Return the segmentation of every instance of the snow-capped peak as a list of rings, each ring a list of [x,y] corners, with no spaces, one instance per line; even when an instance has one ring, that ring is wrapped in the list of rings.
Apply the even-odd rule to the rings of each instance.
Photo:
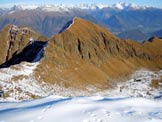
[[[114,4],[114,8],[115,7],[119,9],[124,9],[124,7],[121,2]]]
[[[122,10],[124,9],[128,9],[131,8],[136,9],[140,8],[140,7],[134,4],[123,2],[119,2],[117,3],[112,5],[112,7]]]
[[[37,4],[30,5],[26,5],[28,4],[24,5],[20,4],[21,5],[14,5],[13,7],[9,8],[7,8],[8,10],[13,12],[13,11],[22,10],[32,10],[37,9],[45,11],[69,11],[73,9],[89,10],[93,10],[106,8],[110,8],[122,10],[129,9],[143,9],[148,8],[144,6],[140,6],[130,3],[123,2],[119,2],[112,5],[108,4],[51,4],[35,5]],[[0,8],[2,9],[1,5]],[[4,7],[3,8],[4,10]]]
[[[29,10],[30,8],[30,10],[38,8],[38,5],[15,5],[11,8],[14,10]]]
[[[12,11],[19,10],[31,10],[40,8],[39,9],[39,10],[50,11],[68,11],[72,9],[81,9],[85,10],[83,9],[87,10],[92,9],[90,10],[98,8],[100,9],[107,6],[100,4],[99,5],[93,4],[76,4],[78,5],[70,4],[66,5],[68,4],[44,4],[42,5],[14,5],[11,9]]]

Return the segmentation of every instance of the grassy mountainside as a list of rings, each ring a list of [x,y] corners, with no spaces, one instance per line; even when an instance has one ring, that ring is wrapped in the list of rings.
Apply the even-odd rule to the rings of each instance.
[[[71,87],[79,89],[96,88],[103,89],[111,87],[112,84],[111,79],[117,79],[130,74],[135,70],[143,67],[146,68],[162,68],[162,58],[161,56],[162,52],[160,47],[162,44],[162,40],[157,38],[156,41],[144,42],[146,43],[142,44],[129,40],[123,41],[113,35],[105,29],[99,26],[88,21],[84,20],[80,18],[75,18],[70,26],[60,34],[53,36],[50,40],[48,45],[46,49],[45,57],[41,61],[38,67],[35,72],[35,74],[38,78],[39,75],[39,80],[52,83],[62,84],[66,87]]]

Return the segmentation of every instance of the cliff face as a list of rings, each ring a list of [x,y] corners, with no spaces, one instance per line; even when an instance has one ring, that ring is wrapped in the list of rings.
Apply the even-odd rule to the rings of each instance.
[[[26,47],[30,45],[35,41],[39,39],[40,40],[45,40],[45,38],[44,38],[39,34],[35,32],[29,28],[25,27],[18,27],[14,25],[7,25],[0,33],[0,41],[1,45],[0,50],[0,63],[1,67],[6,67],[5,63],[10,61],[13,65],[14,63],[14,59],[16,56],[18,61],[20,57],[17,57],[17,55],[21,53]],[[20,61],[16,62],[18,63],[22,62]],[[5,64],[4,66],[1,64]],[[8,66],[11,64],[9,64],[7,65]],[[12,60],[12,61],[9,60],[13,59]],[[25,57],[28,58],[30,57]]]
[[[128,75],[133,71],[140,68],[162,68],[162,56],[161,58],[162,51],[160,47],[162,44],[162,40],[157,38],[151,39],[154,41],[146,42],[142,44],[128,40],[124,41],[114,36],[109,32],[105,29],[97,25],[85,20],[79,18],[75,18],[69,27],[59,34],[51,38],[47,47],[46,50],[45,56],[36,70],[35,75],[41,80],[46,82],[62,84],[66,87],[71,87],[75,88],[88,89],[92,87],[92,86],[96,88],[102,89],[106,88],[111,87],[112,84],[111,79],[121,78],[122,77]]]

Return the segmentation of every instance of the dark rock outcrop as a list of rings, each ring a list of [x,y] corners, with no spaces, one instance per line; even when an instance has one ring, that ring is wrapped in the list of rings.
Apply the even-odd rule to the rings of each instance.
[[[23,61],[30,62],[31,62],[31,63],[40,61],[41,59],[44,55],[44,49],[46,46],[48,42],[36,41],[32,42],[29,42],[29,43],[21,52],[17,54],[17,52],[16,52],[13,54],[11,59],[6,61],[5,63],[0,65],[0,68],[4,68],[8,67],[12,65],[18,64]]]

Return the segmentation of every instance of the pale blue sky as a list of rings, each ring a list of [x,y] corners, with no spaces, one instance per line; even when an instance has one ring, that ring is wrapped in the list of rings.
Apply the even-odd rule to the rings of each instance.
[[[17,4],[77,4],[84,3],[88,4],[86,3],[91,4],[97,3],[104,4],[113,4],[120,1],[129,3],[133,3],[139,5],[145,5],[149,6],[160,7],[162,8],[162,0],[0,0],[0,6],[12,5]]]

